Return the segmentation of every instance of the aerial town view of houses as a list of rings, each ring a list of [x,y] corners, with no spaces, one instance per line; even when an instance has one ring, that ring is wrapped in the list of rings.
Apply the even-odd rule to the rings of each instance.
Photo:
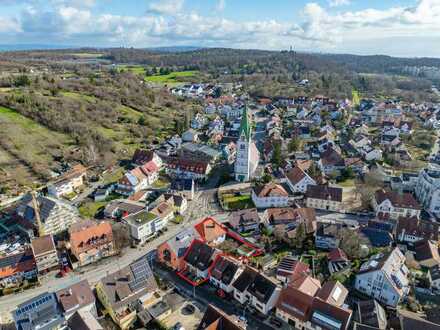
[[[352,330],[440,330],[440,60],[304,53],[293,50],[267,51],[224,48],[93,48],[2,51],[0,46],[0,329],[33,330],[121,330],[136,329],[159,330]],[[106,25],[103,17],[97,24]]]

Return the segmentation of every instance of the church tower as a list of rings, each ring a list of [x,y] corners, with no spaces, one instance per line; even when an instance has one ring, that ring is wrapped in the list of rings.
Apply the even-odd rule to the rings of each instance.
[[[234,168],[235,176],[235,180],[240,182],[244,182],[248,181],[253,178],[258,165],[259,159],[259,153],[254,142],[252,141],[251,120],[247,110],[247,108],[245,108],[242,115],[241,123],[240,127],[239,138],[237,142],[237,146],[236,159]]]

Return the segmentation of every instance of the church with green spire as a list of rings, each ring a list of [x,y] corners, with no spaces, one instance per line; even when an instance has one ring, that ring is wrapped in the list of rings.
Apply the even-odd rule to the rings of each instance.
[[[251,116],[248,112],[247,107],[245,107],[242,115],[240,129],[239,134],[239,138],[236,145],[237,149],[236,154],[236,159],[234,167],[235,176],[235,180],[241,182],[246,182],[250,180],[254,177],[259,161],[259,153],[255,144],[252,138]]]

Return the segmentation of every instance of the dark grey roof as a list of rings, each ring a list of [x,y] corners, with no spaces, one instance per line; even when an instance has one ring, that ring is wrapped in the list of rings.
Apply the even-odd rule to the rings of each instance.
[[[46,292],[35,297],[19,305],[14,313],[14,317],[16,324],[17,330],[29,330],[33,329],[46,330],[53,329],[64,322],[64,318],[58,306],[55,294]]]
[[[365,325],[381,329],[385,329],[387,324],[387,317],[385,311],[382,307],[376,300],[372,299],[372,300],[363,301],[359,301],[357,306],[358,308],[358,316],[359,322],[363,325]]]

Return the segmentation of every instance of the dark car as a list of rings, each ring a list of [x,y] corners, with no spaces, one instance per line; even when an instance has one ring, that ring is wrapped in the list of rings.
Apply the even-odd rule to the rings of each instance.
[[[269,321],[271,324],[279,328],[280,327],[282,326],[282,322],[279,320],[275,318],[271,318]]]
[[[193,314],[195,311],[195,307],[193,305],[189,304],[188,304],[184,306],[183,309],[184,314],[189,315]]]

